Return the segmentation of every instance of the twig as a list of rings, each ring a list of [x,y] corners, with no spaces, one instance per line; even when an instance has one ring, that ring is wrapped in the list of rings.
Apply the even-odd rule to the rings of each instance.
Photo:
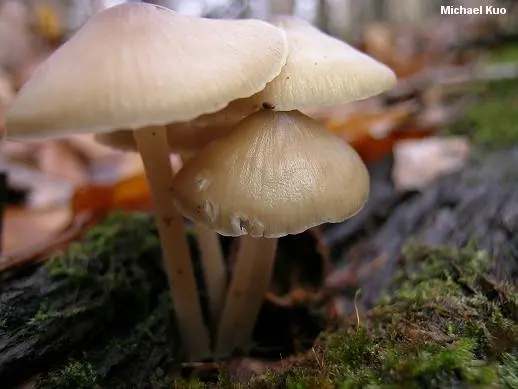
[[[511,62],[509,63],[503,63],[480,65],[468,65],[448,67],[431,67],[418,74],[403,80],[392,90],[386,94],[387,98],[396,98],[416,91],[418,92],[426,89],[431,86],[440,84],[444,85],[459,84],[477,81],[487,81],[518,78],[518,63]]]

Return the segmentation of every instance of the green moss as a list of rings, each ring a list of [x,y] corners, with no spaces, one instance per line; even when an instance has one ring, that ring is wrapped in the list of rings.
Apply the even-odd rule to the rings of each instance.
[[[270,371],[269,379],[273,387],[405,388],[443,388],[448,387],[471,388],[491,388],[500,382],[512,387],[516,378],[516,352],[518,348],[517,294],[508,287],[487,276],[492,260],[486,253],[470,248],[461,250],[433,249],[426,247],[412,246],[405,249],[407,260],[393,287],[393,296],[371,310],[361,321],[360,329],[353,325],[322,337],[314,352],[297,361],[285,372]]]
[[[28,324],[31,325],[37,325],[43,322],[51,317],[50,310],[50,306],[48,300],[43,300],[41,303],[39,308],[35,315],[29,320]]]
[[[148,282],[148,275],[139,265],[139,260],[143,258],[145,254],[158,249],[159,245],[157,235],[150,233],[153,229],[148,216],[141,214],[130,214],[114,213],[102,223],[89,230],[84,239],[80,242],[71,244],[64,255],[58,255],[44,263],[50,279],[66,280],[67,293],[76,294],[81,290],[95,285],[100,288],[101,298],[89,300],[82,304],[64,307],[52,307],[52,300],[48,298],[43,301],[34,316],[27,323],[31,325],[37,325],[47,320],[63,318],[72,318],[78,315],[87,313],[106,303],[106,299],[130,286],[136,291],[135,297],[142,297],[139,306],[145,309],[150,291],[150,286]],[[133,237],[132,241],[121,240],[121,234],[128,233]],[[130,247],[123,246],[131,243]]]
[[[45,380],[45,385],[50,388],[57,389],[67,389],[71,388],[80,389],[90,389],[96,387],[96,375],[92,366],[88,363],[71,360],[65,367],[57,371],[52,372]]]
[[[461,118],[446,128],[444,133],[451,134],[458,134],[471,136],[474,142],[480,145],[490,147],[507,147],[518,141],[518,111],[516,108],[518,105],[518,80],[503,80],[481,84],[482,92],[477,101],[468,108]]]
[[[490,52],[488,60],[491,62],[501,63],[502,62],[518,62],[518,46],[515,42],[511,44],[507,44],[497,48]]]
[[[502,362],[500,368],[500,384],[502,389],[509,389],[518,388],[518,356],[506,353],[502,357]]]

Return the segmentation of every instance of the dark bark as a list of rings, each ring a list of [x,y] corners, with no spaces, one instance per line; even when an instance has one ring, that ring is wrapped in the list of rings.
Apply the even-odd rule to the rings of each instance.
[[[147,315],[156,302],[157,297],[167,284],[159,263],[159,250],[156,242],[143,243],[144,239],[150,240],[153,224],[149,218],[135,217],[127,219],[124,225],[116,220],[104,226],[102,230],[94,230],[81,246],[74,247],[60,259],[52,260],[45,265],[13,274],[4,274],[0,286],[0,381],[4,389],[29,378],[35,373],[43,371],[75,350],[85,348],[89,345],[102,342],[103,337],[112,330],[121,331],[128,328]]]
[[[385,263],[381,270],[372,274],[363,283],[361,300],[367,306],[373,306],[382,290],[388,286],[402,258],[402,250],[407,243],[416,242],[436,247],[443,246],[461,248],[471,244],[487,252],[495,258],[493,271],[497,278],[515,282],[518,278],[518,179],[516,171],[518,164],[518,149],[496,152],[490,155],[480,155],[463,170],[443,178],[420,193],[398,194],[390,183],[387,171],[383,180],[383,171],[373,186],[373,194],[370,202],[360,214],[350,222],[333,227],[326,233],[335,241],[355,242],[343,248],[340,258],[341,263],[367,262],[384,255]],[[348,304],[352,308],[349,295]]]

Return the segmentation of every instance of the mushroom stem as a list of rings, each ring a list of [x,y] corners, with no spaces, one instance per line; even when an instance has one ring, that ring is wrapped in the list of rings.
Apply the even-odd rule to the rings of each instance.
[[[212,329],[216,329],[223,307],[227,286],[227,270],[222,250],[219,239],[219,235],[215,232],[199,224],[196,224],[197,241],[200,252],[200,256],[207,293]],[[190,158],[182,154],[181,158],[182,164]]]
[[[255,238],[245,235],[240,238],[237,259],[232,274],[232,280],[229,287],[217,334],[215,353],[218,358],[228,356],[236,349],[245,351],[249,347],[252,337],[255,323],[263,302],[264,297],[269,288],[274,264],[278,238]]]
[[[214,329],[216,327],[224,304],[227,285],[227,273],[219,238],[217,233],[201,225],[196,225],[198,243],[200,251],[204,277],[206,285],[209,305],[209,309]]]
[[[165,126],[155,126],[134,131],[134,137],[143,162],[155,208],[156,221],[162,249],[164,266],[169,280],[170,291],[179,328],[188,356],[192,360],[200,360],[210,357],[210,342],[208,332],[204,322],[187,239],[184,230],[182,217],[175,207],[171,198],[171,188],[173,177],[173,172],[170,161],[166,130]]]

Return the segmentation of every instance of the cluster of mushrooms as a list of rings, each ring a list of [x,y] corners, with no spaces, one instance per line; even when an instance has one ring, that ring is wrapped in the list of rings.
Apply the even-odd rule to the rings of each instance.
[[[6,118],[8,137],[14,140],[34,140],[93,132],[98,142],[116,148],[140,153],[149,183],[174,309],[188,360],[227,357],[237,350],[246,351],[250,346],[254,325],[270,281],[278,237],[296,234],[323,223],[342,221],[356,214],[367,200],[369,189],[369,174],[356,152],[344,141],[327,130],[324,125],[299,111],[308,107],[329,106],[369,97],[391,88],[397,80],[390,69],[343,42],[321,32],[303,20],[282,15],[268,23],[257,20],[214,20],[183,15],[159,6],[142,3],[127,3],[98,12],[68,41],[40,66],[19,93]],[[184,225],[183,215],[195,223],[210,308],[210,324],[206,325],[201,307]],[[230,282],[217,234],[239,237],[239,249]],[[180,154],[185,163],[175,177],[170,162],[170,152]]]

